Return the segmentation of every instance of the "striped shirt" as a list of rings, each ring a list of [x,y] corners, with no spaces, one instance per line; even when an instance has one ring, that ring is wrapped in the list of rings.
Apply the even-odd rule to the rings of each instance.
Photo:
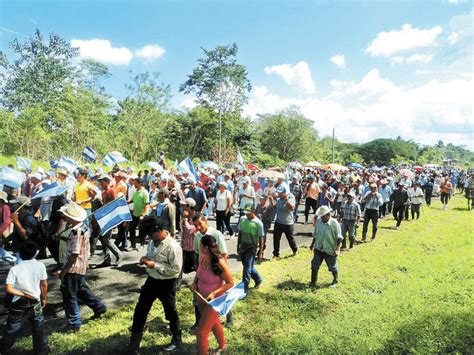
[[[70,233],[70,235],[67,246],[68,259],[74,254],[78,255],[75,262],[67,273],[85,275],[87,270],[88,264],[88,258],[90,249],[89,238],[89,231],[85,231],[80,227],[82,227],[82,223],[73,228]]]
[[[358,203],[354,201],[355,202],[351,203],[347,202],[344,202],[342,206],[343,220],[350,221],[354,221],[358,219],[360,217],[361,213],[360,207]]]
[[[182,236],[181,245],[183,250],[186,251],[194,251],[194,238],[197,231],[197,230],[193,223],[190,223],[187,218],[182,218],[181,223],[181,232]]]

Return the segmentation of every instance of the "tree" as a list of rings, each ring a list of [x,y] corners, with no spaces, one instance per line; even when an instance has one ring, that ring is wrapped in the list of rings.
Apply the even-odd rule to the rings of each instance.
[[[45,108],[49,108],[59,103],[63,88],[73,80],[76,74],[70,59],[78,56],[78,49],[73,47],[64,39],[53,33],[49,34],[49,42],[45,40],[38,28],[34,35],[24,43],[20,43],[16,38],[10,45],[11,49],[19,58],[10,63],[5,58],[4,53],[0,62],[5,72],[1,84],[1,103],[10,110],[18,111],[24,108],[39,105]]]
[[[81,61],[80,66],[79,74],[81,75],[80,81],[82,85],[86,88],[101,94],[105,94],[105,88],[103,85],[103,80],[109,78],[111,74],[110,74],[107,66],[103,64],[92,59],[85,59]]]
[[[233,45],[219,46],[212,50],[207,50],[202,48],[205,57],[198,59],[198,65],[179,88],[180,92],[187,94],[195,94],[199,105],[210,108],[218,113],[219,155],[219,162],[221,162],[221,153],[223,126],[223,122],[222,118],[228,114],[240,114],[243,106],[247,101],[251,86],[250,82],[247,77],[247,71],[244,65],[238,64],[236,58],[238,51],[238,47],[236,43],[231,44]]]
[[[313,125],[313,122],[301,114],[296,107],[292,107],[274,114],[261,115],[258,121],[259,139],[261,144],[261,148],[263,152],[277,157],[288,162],[296,159],[300,159],[306,152],[311,151],[317,142],[317,132]]]

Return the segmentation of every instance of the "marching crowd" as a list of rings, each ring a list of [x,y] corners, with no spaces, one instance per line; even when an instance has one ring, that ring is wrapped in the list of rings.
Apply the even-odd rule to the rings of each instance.
[[[97,267],[107,267],[122,264],[124,254],[131,250],[142,250],[144,255],[137,262],[144,266],[148,276],[142,288],[134,313],[129,348],[132,353],[138,352],[147,316],[155,300],[160,299],[172,334],[172,341],[162,350],[174,352],[181,344],[181,326],[176,303],[176,294],[184,274],[195,273],[191,288],[194,293],[195,323],[198,351],[201,355],[208,353],[208,338],[211,330],[219,343],[218,354],[227,348],[224,333],[218,314],[206,303],[224,294],[235,284],[227,261],[227,240],[237,238],[237,252],[242,264],[242,279],[246,293],[259,288],[263,281],[255,266],[258,260],[263,260],[269,231],[273,227],[273,259],[279,259],[281,238],[284,233],[294,256],[299,252],[294,236],[295,223],[314,225],[313,236],[310,286],[316,288],[319,268],[324,260],[333,275],[332,287],[338,284],[337,257],[342,250],[353,250],[359,224],[362,220],[361,242],[366,242],[371,224],[371,238],[376,239],[378,221],[392,213],[398,230],[405,219],[419,219],[422,205],[430,206],[435,186],[439,186],[443,209],[447,209],[450,197],[461,187],[471,199],[474,191],[474,175],[454,169],[446,171],[398,169],[346,169],[339,171],[300,168],[275,170],[273,176],[267,176],[245,169],[200,171],[197,176],[183,172],[151,169],[135,173],[132,168],[122,169],[116,165],[108,174],[100,169],[94,172],[87,166],[71,173],[63,168],[46,172],[40,168],[35,171],[25,171],[25,178],[19,190],[5,186],[0,193],[0,252],[1,260],[12,265],[5,281],[9,313],[0,349],[1,354],[9,352],[26,319],[31,323],[34,353],[45,353],[49,350],[42,309],[47,305],[48,277],[44,264],[37,260],[51,255],[57,265],[49,272],[60,277],[64,311],[68,322],[63,331],[79,331],[81,324],[79,301],[94,311],[93,319],[100,318],[107,308],[87,285],[85,276],[89,267],[88,262],[100,242],[103,260]],[[132,221],[124,221],[106,233],[102,233],[94,212],[120,197],[126,198]],[[60,195],[39,199],[33,197],[55,181],[66,188]],[[227,315],[227,323],[232,324],[233,315],[231,310]],[[235,215],[239,217],[236,226],[230,219]],[[215,227],[209,224],[215,218]],[[311,210],[315,216],[310,220]]]

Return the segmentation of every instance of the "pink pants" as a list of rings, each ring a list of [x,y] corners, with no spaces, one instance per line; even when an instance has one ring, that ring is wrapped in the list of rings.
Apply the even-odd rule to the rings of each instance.
[[[207,305],[200,306],[201,317],[196,331],[198,348],[198,354],[203,355],[208,354],[209,343],[209,339],[208,339],[211,329],[218,342],[220,349],[224,349],[226,345],[223,328],[220,322],[219,315],[211,307]]]

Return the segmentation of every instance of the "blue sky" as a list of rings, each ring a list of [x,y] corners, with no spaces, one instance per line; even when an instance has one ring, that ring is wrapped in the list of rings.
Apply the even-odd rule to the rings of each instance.
[[[434,144],[440,139],[474,148],[473,137],[472,98],[466,93],[473,90],[472,61],[472,2],[463,0],[413,1],[182,1],[2,1],[0,5],[0,47],[9,54],[8,43],[15,37],[24,39],[38,27],[44,34],[53,31],[80,47],[82,56],[91,56],[107,64],[112,75],[106,84],[107,92],[118,100],[126,95],[125,85],[130,79],[130,72],[160,72],[163,81],[171,85],[174,107],[192,106],[192,98],[178,94],[178,87],[192,70],[202,53],[200,47],[211,49],[217,45],[235,42],[239,45],[239,61],[246,66],[253,88],[245,113],[252,117],[282,109],[289,105],[297,105],[305,115],[313,120],[321,135],[329,135],[335,126],[338,138],[344,141],[362,142],[379,137],[403,136],[424,144]]]

